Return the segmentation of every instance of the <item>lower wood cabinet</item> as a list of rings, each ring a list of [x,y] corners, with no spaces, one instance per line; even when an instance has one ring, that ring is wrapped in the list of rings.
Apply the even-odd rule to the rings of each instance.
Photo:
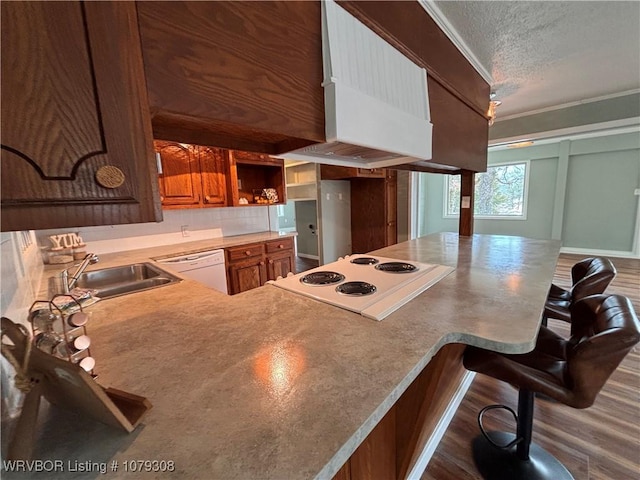
[[[226,255],[228,290],[231,295],[243,292],[263,285],[269,280],[274,280],[279,276],[285,276],[290,272],[295,273],[295,262],[293,240],[290,236],[280,239],[266,242],[249,244],[231,247],[226,249]]]
[[[257,259],[234,263],[228,267],[229,281],[229,290],[232,295],[264,285],[267,280],[267,272],[265,262],[261,257]]]
[[[246,244],[226,249],[226,256],[228,283],[228,289],[230,294],[235,294],[262,286],[267,280],[267,272],[265,258],[265,248],[263,243]]]
[[[295,258],[292,238],[288,237],[280,240],[266,242],[267,264],[267,272],[269,280],[275,280],[279,276],[284,277],[290,272],[295,273]]]

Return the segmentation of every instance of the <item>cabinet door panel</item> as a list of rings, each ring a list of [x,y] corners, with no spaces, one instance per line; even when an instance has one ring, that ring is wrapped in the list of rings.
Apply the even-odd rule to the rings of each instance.
[[[2,230],[9,230],[152,221],[161,220],[155,180],[150,120],[143,71],[135,4],[130,2],[2,2],[2,170]],[[110,166],[110,176],[95,175],[104,166]]]
[[[200,192],[199,165],[197,157],[197,153],[193,147],[171,142],[156,142],[156,147],[162,162],[162,173],[159,177],[161,198],[163,206],[184,205],[197,205],[200,200]]]
[[[265,284],[267,280],[267,275],[265,262],[261,260],[257,261],[229,265],[229,270],[231,289],[231,294],[235,294],[259,287]]]
[[[279,277],[286,277],[288,273],[295,273],[294,260],[292,251],[283,254],[270,256],[267,262],[269,280],[274,280]]]
[[[226,183],[226,173],[228,161],[225,155],[225,150],[217,148],[205,147],[200,146],[198,150],[199,156],[202,191],[202,201],[205,206],[224,206],[228,205]]]
[[[2,140],[5,149],[27,161],[42,177],[50,179],[71,177],[78,163],[85,159],[105,153],[106,147],[101,131],[103,127],[99,109],[99,99],[93,81],[95,74],[90,55],[90,44],[74,40],[86,37],[86,28],[82,5],[77,2],[52,3],[41,5],[30,2],[12,5],[2,2],[2,41],[3,45],[2,66],[2,91],[16,94],[2,96]],[[21,28],[21,23],[33,23],[46,26],[49,17],[56,20],[52,34]],[[58,134],[47,141],[45,132],[53,130]],[[14,118],[15,112],[20,112],[20,122]],[[23,31],[29,31],[29,35],[21,39]],[[7,54],[11,49],[17,49],[13,54]],[[64,101],[73,98],[74,102]]]

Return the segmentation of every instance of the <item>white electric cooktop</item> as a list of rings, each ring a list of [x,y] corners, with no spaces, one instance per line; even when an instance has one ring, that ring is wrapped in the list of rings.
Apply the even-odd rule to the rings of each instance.
[[[453,271],[452,267],[401,260],[371,255],[352,255],[331,263],[294,275],[268,282],[275,286],[339,307],[358,313],[375,320],[381,320],[423,292]]]

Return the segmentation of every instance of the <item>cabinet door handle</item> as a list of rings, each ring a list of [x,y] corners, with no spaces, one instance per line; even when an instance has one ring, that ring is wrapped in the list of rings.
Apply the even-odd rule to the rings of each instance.
[[[209,195],[206,195],[205,197],[205,201],[208,202],[210,202],[211,198]]]
[[[262,266],[266,264],[264,263],[266,262],[262,261],[258,264]]]
[[[269,264],[273,264],[275,262],[273,260],[269,260]]]

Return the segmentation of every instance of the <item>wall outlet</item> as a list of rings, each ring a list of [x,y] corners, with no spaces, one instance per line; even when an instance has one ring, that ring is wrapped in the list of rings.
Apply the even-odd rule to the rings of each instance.
[[[190,236],[190,232],[188,228],[188,225],[182,225],[181,228],[181,232],[183,237],[188,237]]]

